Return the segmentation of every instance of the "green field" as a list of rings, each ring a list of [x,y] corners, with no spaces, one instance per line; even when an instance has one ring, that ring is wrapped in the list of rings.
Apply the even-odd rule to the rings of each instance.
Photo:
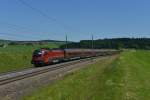
[[[131,50],[133,51],[126,51],[122,53],[118,57],[114,57],[97,62],[96,64],[90,65],[86,68],[76,72],[73,72],[72,74],[65,76],[63,80],[57,81],[53,84],[43,87],[34,92],[30,95],[24,97],[25,100],[149,100],[150,98],[150,51],[137,51]]]
[[[56,48],[59,47],[59,44],[49,43],[50,44],[40,45],[37,44],[33,45],[8,45],[7,47],[3,48],[1,46],[0,51],[0,73],[3,72],[11,71],[16,70],[20,70],[20,69],[32,67],[31,63],[32,53],[34,50],[42,47]]]

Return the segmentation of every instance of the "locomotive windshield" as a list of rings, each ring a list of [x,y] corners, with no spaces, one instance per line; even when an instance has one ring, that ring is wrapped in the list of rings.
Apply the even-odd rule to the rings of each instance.
[[[40,50],[36,50],[33,52],[33,56],[40,57],[42,55],[42,51]]]

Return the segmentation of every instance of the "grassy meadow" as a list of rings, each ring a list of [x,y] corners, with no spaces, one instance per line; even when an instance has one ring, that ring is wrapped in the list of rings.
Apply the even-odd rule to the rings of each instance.
[[[32,52],[36,49],[44,47],[55,48],[59,47],[59,44],[49,43],[50,44],[40,45],[37,44],[33,45],[8,45],[7,47],[3,48],[1,46],[0,51],[0,73],[9,71],[18,70],[31,67],[33,66],[31,64]]]
[[[150,51],[139,50],[139,51],[132,50],[130,51],[126,51],[122,53],[117,57],[112,57],[98,62],[94,64],[90,65],[86,68],[72,73],[66,76],[65,76],[63,80],[59,80],[54,83],[47,86],[41,88],[33,92],[33,94],[23,97],[24,100],[149,100],[150,98]]]

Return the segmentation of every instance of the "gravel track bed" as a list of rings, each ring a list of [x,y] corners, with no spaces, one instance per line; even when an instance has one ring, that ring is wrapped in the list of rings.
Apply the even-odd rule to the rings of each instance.
[[[100,60],[105,59],[109,59],[110,56],[105,56],[107,57],[98,57],[100,58],[85,61],[71,65],[71,64],[66,66],[62,68],[51,71],[45,73],[30,77],[20,80],[9,83],[4,85],[0,85],[0,100],[20,100],[23,95],[26,95],[31,93],[32,91],[41,86],[46,85],[50,83],[55,82],[53,81],[59,79],[63,78],[63,76],[74,71],[85,67],[90,64],[92,64]],[[12,74],[12,76],[11,75],[7,75],[4,77],[0,76],[0,80],[5,78],[10,77],[15,76],[15,74]],[[32,69],[32,71],[49,67],[55,66],[57,65],[52,65],[50,66],[39,68]],[[22,72],[18,72],[19,74],[17,75],[24,73],[24,71]],[[25,71],[27,71],[26,69]]]

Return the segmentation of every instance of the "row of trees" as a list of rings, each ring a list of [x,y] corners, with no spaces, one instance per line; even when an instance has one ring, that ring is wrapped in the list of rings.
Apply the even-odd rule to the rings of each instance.
[[[93,43],[93,47],[96,49],[103,49],[101,48],[108,49],[120,49],[124,48],[129,49],[129,48],[140,49],[150,49],[150,38],[115,38],[111,39],[102,39],[94,40]],[[92,40],[81,40],[80,42],[76,43],[69,43],[67,44],[67,48],[92,48]],[[61,48],[65,48],[66,47],[66,43],[65,45],[62,45]]]

